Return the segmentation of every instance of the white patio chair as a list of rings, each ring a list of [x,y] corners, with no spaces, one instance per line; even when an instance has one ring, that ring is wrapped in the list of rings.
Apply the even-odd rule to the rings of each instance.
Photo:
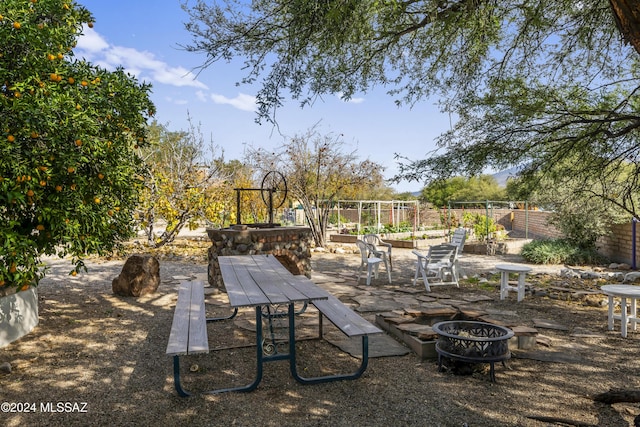
[[[385,263],[385,267],[387,268],[388,280],[391,284],[391,277],[389,269],[385,259],[379,257],[371,256],[371,249],[363,240],[356,240],[356,245],[357,245],[361,255],[361,263],[358,269],[358,281],[359,283],[362,271],[366,266],[367,275],[366,284],[371,285],[371,277],[377,278],[379,266],[381,263]]]
[[[458,279],[455,264],[458,248],[454,245],[446,244],[435,245],[430,247],[427,256],[416,250],[412,251],[417,257],[416,268],[413,284],[415,286],[419,275],[422,277],[427,291],[431,292],[430,285],[455,285],[459,287]]]
[[[392,244],[383,241],[378,235],[374,234],[365,234],[362,239],[366,244],[370,245],[372,254],[376,257],[387,259],[391,270],[393,269],[391,254],[392,254]]]
[[[467,235],[467,229],[459,227],[455,229],[452,235],[449,243],[458,247],[458,249],[455,261],[455,267],[458,277],[465,277],[459,265],[459,260],[462,256],[464,245],[466,241]]]
[[[463,248],[466,240],[467,234],[467,230],[463,228],[456,228],[453,234],[452,234],[450,243],[458,247],[458,255],[462,253],[463,252]]]

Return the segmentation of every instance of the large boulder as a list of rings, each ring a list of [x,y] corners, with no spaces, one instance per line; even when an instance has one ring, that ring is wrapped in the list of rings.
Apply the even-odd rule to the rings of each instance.
[[[122,296],[132,296],[137,297],[155,292],[160,284],[159,263],[155,256],[134,254],[129,257],[125,263],[121,272],[112,282],[112,287],[114,294]]]

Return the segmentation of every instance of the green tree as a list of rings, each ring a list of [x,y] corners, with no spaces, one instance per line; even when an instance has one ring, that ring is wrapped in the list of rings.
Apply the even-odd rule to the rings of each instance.
[[[448,206],[449,201],[463,202],[468,201],[501,200],[505,198],[506,194],[505,190],[499,186],[495,178],[489,175],[480,175],[482,176],[466,178],[458,176],[447,179],[434,180],[421,191],[421,199],[425,202],[431,203],[436,207],[443,207]]]
[[[158,247],[171,243],[185,226],[194,229],[205,221],[208,209],[211,214],[211,209],[222,203],[218,190],[223,187],[225,177],[219,167],[224,160],[216,157],[216,148],[212,145],[206,150],[203,138],[199,128],[189,120],[190,127],[188,131],[173,132],[155,122],[149,126],[149,146],[140,149],[140,154],[144,159],[147,170],[145,176],[145,185],[137,217],[147,236],[148,245]],[[154,227],[162,221],[162,233],[157,234]]]
[[[346,100],[377,85],[386,86],[398,104],[410,105],[433,95],[439,96],[442,110],[459,118],[453,129],[439,137],[440,151],[425,159],[405,159],[398,155],[401,164],[396,178],[427,182],[436,177],[475,176],[490,165],[497,169],[524,165],[523,175],[545,172],[563,159],[574,155],[582,159],[563,170],[563,176],[585,177],[614,165],[612,180],[620,183],[628,165],[640,176],[635,154],[639,151],[638,134],[640,127],[638,53],[623,43],[617,22],[628,40],[635,40],[625,26],[627,19],[635,23],[638,7],[614,19],[613,8],[618,12],[621,1],[519,0],[510,2],[409,0],[374,2],[353,0],[324,2],[289,0],[254,1],[250,6],[230,0],[208,5],[201,1],[188,9],[191,19],[186,28],[195,36],[188,50],[208,54],[203,67],[238,56],[244,59],[246,74],[239,83],[251,84],[261,79],[262,84],[257,96],[260,118],[275,121],[275,111],[289,96],[306,106],[325,93],[340,94]],[[636,215],[635,205],[617,200],[618,204]],[[623,194],[631,194],[640,189],[634,180]]]
[[[344,141],[333,135],[321,135],[315,127],[303,134],[294,136],[273,152],[258,148],[252,148],[249,154],[255,165],[257,170],[264,172],[271,170],[278,170],[285,176],[291,199],[302,205],[316,245],[326,246],[326,230],[329,223],[329,215],[336,200],[353,198],[356,194],[378,187],[382,182],[382,167],[376,163],[369,160],[359,160],[355,151],[343,152]]]
[[[45,274],[39,261],[43,255],[70,255],[75,266],[72,274],[83,268],[82,257],[88,254],[105,254],[134,232],[132,213],[138,199],[140,163],[134,147],[145,142],[145,124],[147,115],[153,115],[153,106],[148,97],[149,85],[141,84],[121,70],[111,72],[73,58],[73,49],[83,23],[94,24],[89,11],[73,2],[60,0],[25,1],[21,0],[5,0],[0,5],[0,83],[0,201],[0,284],[19,287],[36,283]]]

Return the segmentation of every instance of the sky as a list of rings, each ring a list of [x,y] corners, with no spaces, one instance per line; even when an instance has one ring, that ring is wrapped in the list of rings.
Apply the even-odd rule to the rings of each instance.
[[[205,56],[187,52],[180,47],[190,43],[193,36],[183,27],[189,18],[180,6],[181,0],[131,0],[127,1],[77,0],[92,13],[95,19],[93,29],[85,26],[74,54],[111,71],[120,65],[139,80],[152,85],[151,98],[157,109],[155,118],[171,131],[189,130],[189,116],[194,124],[199,125],[205,140],[214,144],[227,161],[235,159],[241,160],[247,147],[277,148],[289,137],[305,133],[315,125],[318,132],[341,137],[345,144],[344,151],[356,150],[361,160],[368,159],[385,166],[384,177],[389,178],[397,173],[396,153],[411,159],[421,159],[434,149],[437,136],[449,129],[451,124],[448,116],[438,111],[435,100],[425,100],[411,108],[396,106],[392,97],[386,94],[384,88],[377,88],[365,94],[359,94],[347,103],[333,95],[325,95],[310,107],[301,108],[297,100],[289,100],[277,113],[278,129],[269,123],[257,124],[255,97],[257,87],[235,85],[243,76],[240,59],[231,63],[218,62],[203,70],[196,69],[204,62]],[[405,181],[391,186],[399,192],[419,191],[425,183]]]

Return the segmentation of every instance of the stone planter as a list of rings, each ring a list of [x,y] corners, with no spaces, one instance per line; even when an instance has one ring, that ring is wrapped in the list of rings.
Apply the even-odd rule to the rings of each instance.
[[[20,338],[33,330],[38,323],[38,296],[36,287],[32,287],[26,290],[10,294],[0,297],[0,348],[1,348]]]

